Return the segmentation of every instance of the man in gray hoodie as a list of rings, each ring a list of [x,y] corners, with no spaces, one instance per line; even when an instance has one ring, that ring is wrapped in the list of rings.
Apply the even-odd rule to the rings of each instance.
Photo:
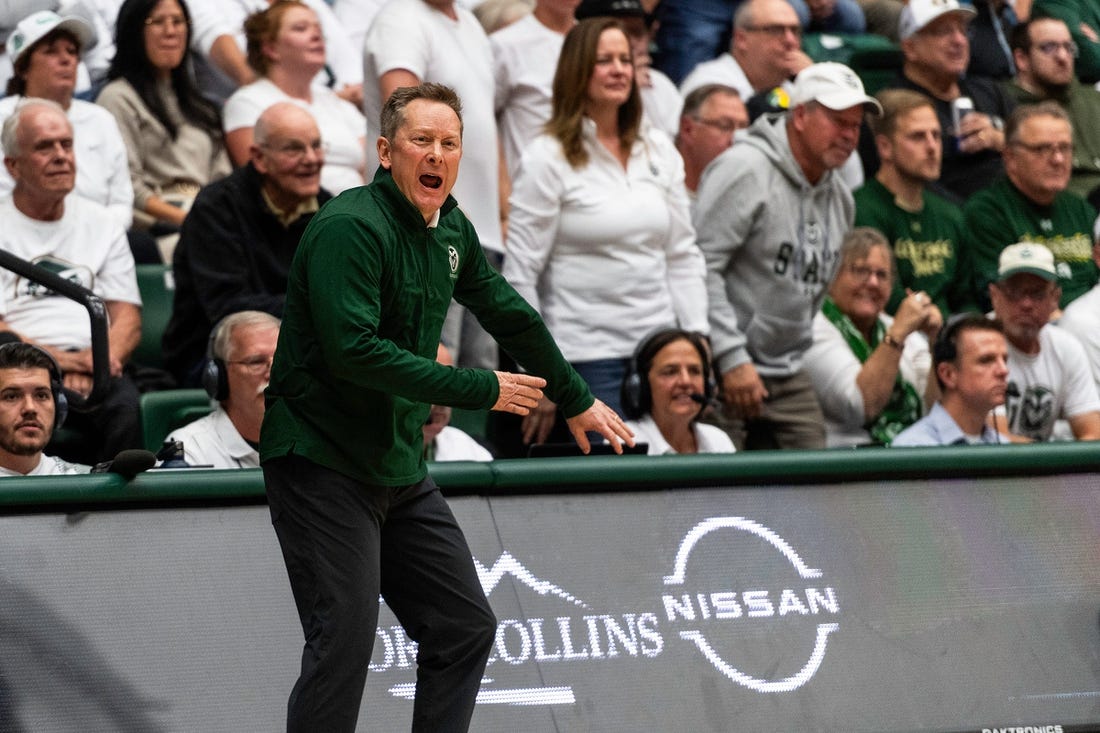
[[[824,420],[809,378],[802,372],[802,358],[812,341],[812,320],[821,305],[839,262],[838,252],[843,236],[853,223],[854,208],[852,196],[835,171],[855,149],[864,112],[882,114],[878,101],[866,94],[858,76],[842,64],[827,62],[809,66],[796,77],[787,113],[761,116],[750,128],[744,142],[719,155],[704,174],[699,187],[694,220],[699,245],[706,258],[712,348],[722,376],[721,385],[730,431],[738,449],[823,448],[825,444]]]

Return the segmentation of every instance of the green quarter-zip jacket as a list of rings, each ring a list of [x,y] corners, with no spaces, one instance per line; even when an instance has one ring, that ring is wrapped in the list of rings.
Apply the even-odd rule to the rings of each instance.
[[[371,185],[350,189],[328,203],[316,214],[304,234],[290,269],[284,317],[267,394],[267,408],[261,435],[261,461],[293,453],[371,485],[398,486],[416,483],[426,477],[421,428],[433,403],[468,409],[491,408],[498,396],[498,381],[492,371],[447,367],[434,361],[443,322],[451,297],[469,309],[500,345],[531,373],[548,379],[547,393],[570,418],[590,407],[594,399],[584,382],[565,361],[539,316],[485,260],[475,230],[451,196],[443,205],[436,228],[426,226],[422,215],[400,192],[388,171],[380,169]]]

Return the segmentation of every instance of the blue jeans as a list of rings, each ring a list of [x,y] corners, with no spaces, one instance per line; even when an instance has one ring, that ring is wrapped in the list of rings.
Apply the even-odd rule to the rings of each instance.
[[[655,66],[679,85],[697,64],[714,58],[729,49],[733,15],[742,0],[664,0],[659,9],[660,24],[657,31],[656,42]]]
[[[863,11],[855,0],[837,0],[835,9],[832,15],[823,20],[814,20],[811,24],[811,16],[809,8],[804,0],[786,0],[794,9],[804,29],[815,32],[849,33],[854,34],[863,33],[866,29],[866,21]]]
[[[573,362],[572,366],[585,381],[596,398],[602,401],[618,413],[622,414],[620,394],[622,381],[625,374],[629,359],[620,359],[612,358],[581,362]]]

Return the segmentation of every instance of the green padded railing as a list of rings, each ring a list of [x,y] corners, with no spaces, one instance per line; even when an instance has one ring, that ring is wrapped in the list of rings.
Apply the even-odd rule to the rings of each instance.
[[[757,486],[999,476],[1041,475],[1100,472],[1100,443],[1051,443],[1030,445],[933,448],[749,452],[731,455],[672,456],[663,457],[625,456],[502,460],[489,463],[438,463],[431,466],[432,475],[447,495],[494,495],[596,491],[633,491],[679,486]],[[194,470],[145,472],[130,482],[111,474],[59,477],[0,478],[0,514],[56,508],[122,508],[98,505],[214,504],[263,502],[264,490],[261,470]]]

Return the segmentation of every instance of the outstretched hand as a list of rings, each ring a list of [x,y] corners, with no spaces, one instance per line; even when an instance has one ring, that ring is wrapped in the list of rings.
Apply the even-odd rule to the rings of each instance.
[[[634,447],[633,433],[624,423],[619,415],[600,400],[596,399],[592,406],[583,412],[566,420],[567,424],[578,445],[584,454],[588,454],[592,448],[585,432],[591,431],[597,432],[606,438],[617,454],[622,454],[622,443]]]
[[[509,412],[520,415],[526,415],[535,407],[543,397],[542,388],[546,386],[546,380],[537,376],[499,371],[495,371],[499,385],[499,397],[491,409],[495,411]]]

